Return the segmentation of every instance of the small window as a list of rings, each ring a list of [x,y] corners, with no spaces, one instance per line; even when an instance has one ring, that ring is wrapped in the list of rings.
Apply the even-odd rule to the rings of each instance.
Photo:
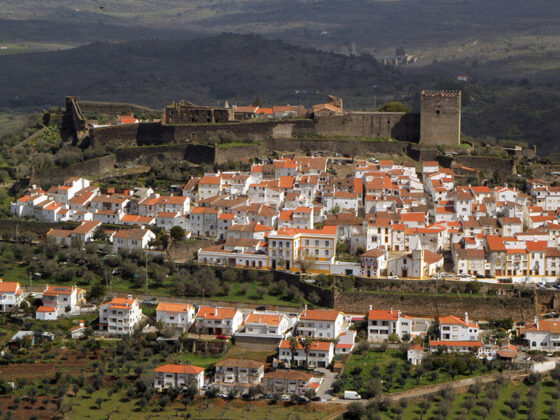
[[[438,115],[441,113],[440,109],[437,109],[436,112],[437,116]]]

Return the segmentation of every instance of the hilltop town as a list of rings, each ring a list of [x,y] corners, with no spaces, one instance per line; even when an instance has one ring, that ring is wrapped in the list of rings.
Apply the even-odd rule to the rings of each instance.
[[[215,160],[221,144],[234,151],[227,162],[184,177],[180,184],[167,185],[132,174],[109,180],[79,172],[80,166],[70,166],[73,175],[56,182],[65,173],[34,176],[9,205],[10,227],[0,245],[0,293],[2,361],[0,387],[7,396],[0,404],[20,416],[30,415],[41,394],[44,413],[76,416],[82,409],[94,407],[101,416],[123,416],[144,410],[193,413],[206,409],[213,418],[225,415],[216,399],[228,400],[233,414],[254,411],[253,417],[266,418],[273,406],[280,417],[294,412],[314,419],[361,411],[385,417],[426,412],[417,399],[424,396],[445,419],[451,410],[476,410],[483,418],[505,403],[487,402],[490,388],[509,390],[507,380],[523,380],[548,400],[548,385],[538,388],[541,373],[558,376],[554,354],[560,347],[557,291],[560,287],[560,189],[548,174],[545,180],[515,173],[534,157],[534,150],[510,149],[513,183],[502,182],[484,159],[468,156],[478,169],[461,162],[461,92],[424,91],[420,115],[404,111],[346,112],[340,97],[307,109],[300,106],[244,106],[204,107],[181,102],[166,107],[159,120],[143,121],[132,113],[114,116],[112,121],[89,118],[77,98],[67,97],[65,120],[72,128],[73,141],[92,148],[110,144],[135,157],[165,152],[166,160],[197,160],[211,148]],[[260,141],[297,142],[298,129],[314,144],[314,150],[264,153]],[[323,142],[354,142],[352,154],[322,149]],[[467,388],[474,407],[468,408],[454,394]],[[33,369],[33,359],[42,361],[37,374],[20,372]],[[546,409],[526,402],[526,412]],[[404,150],[418,152],[420,160],[411,159]],[[485,399],[478,399],[486,383]]]

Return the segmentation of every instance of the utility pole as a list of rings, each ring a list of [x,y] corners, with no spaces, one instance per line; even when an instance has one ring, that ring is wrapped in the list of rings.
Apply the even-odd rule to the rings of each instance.
[[[148,294],[148,274],[147,257],[147,253],[145,250],[145,293]]]

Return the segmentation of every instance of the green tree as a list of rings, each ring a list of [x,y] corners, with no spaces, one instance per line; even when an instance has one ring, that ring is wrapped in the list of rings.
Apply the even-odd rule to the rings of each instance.
[[[170,231],[170,235],[172,239],[176,241],[180,241],[185,240],[185,230],[180,226],[174,226]]]
[[[402,103],[397,101],[392,101],[385,104],[378,109],[379,112],[408,112],[408,108]]]

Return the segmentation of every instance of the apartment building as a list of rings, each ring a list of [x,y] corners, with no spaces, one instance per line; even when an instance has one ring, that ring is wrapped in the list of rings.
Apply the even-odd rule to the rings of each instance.
[[[99,306],[99,324],[100,330],[105,331],[109,334],[118,336],[131,335],[136,327],[140,322],[142,318],[142,313],[138,299],[129,295],[125,298],[115,297],[110,301]]]

